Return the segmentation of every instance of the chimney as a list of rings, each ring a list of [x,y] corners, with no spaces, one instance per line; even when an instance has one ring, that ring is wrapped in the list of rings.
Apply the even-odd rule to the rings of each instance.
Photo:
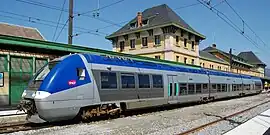
[[[216,44],[212,44],[212,47],[215,48],[216,48]]]
[[[138,27],[141,27],[142,25],[142,14],[143,13],[139,12],[137,14],[137,21]]]

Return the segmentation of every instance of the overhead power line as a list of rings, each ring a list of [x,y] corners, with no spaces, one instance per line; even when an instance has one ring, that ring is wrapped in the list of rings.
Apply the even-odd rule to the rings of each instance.
[[[32,18],[28,19],[25,19],[11,16],[7,15],[2,15],[0,14],[1,17],[3,17],[11,19],[23,21],[32,23],[46,26],[54,28],[58,27],[57,26],[52,24],[44,23],[40,22],[36,20],[30,19]],[[98,32],[93,33],[95,32],[94,31],[92,32],[87,32],[87,34],[96,35],[104,37],[106,35],[99,35],[102,34],[103,33]],[[80,32],[84,32],[86,31],[77,30],[76,31]],[[67,29],[65,26],[64,29]],[[97,34],[99,33],[100,33],[101,34]]]
[[[243,23],[243,32],[244,30],[244,26],[248,26],[246,27],[251,30],[254,35],[266,46],[266,44],[255,32],[247,23],[236,11],[229,3],[227,0],[224,0],[226,3],[233,11],[241,20]]]
[[[198,5],[200,4],[200,2],[196,2],[198,3],[195,3],[183,6],[175,8],[173,9],[176,10],[182,9],[186,8]],[[124,21],[119,23],[106,26],[102,28],[98,28],[97,30],[105,28],[107,28],[117,25],[119,25],[119,27],[124,27],[120,24],[126,23],[131,21],[129,19],[128,21]],[[83,33],[78,33],[73,36],[77,36],[88,33],[86,32],[81,32]],[[174,12],[172,11],[167,11],[170,12]],[[109,23],[111,23],[110,21]]]
[[[64,0],[62,7],[62,11],[61,11],[58,19],[57,26],[54,33],[52,40],[54,40],[57,30],[59,24],[63,11],[66,1],[67,0]]]
[[[0,13],[3,13],[11,15],[18,16],[26,19],[21,19],[23,20],[28,20],[26,21],[31,20],[33,22],[44,22],[52,24],[57,24],[58,22],[47,20],[31,16],[24,15],[10,12],[2,11],[0,9]],[[74,26],[75,30],[76,28],[78,32],[79,29],[82,33],[83,32],[87,31],[94,32],[98,29],[99,30],[107,28],[112,26],[113,25],[109,25],[107,26],[98,28],[90,30],[91,29],[87,29],[82,27]],[[65,24],[66,23],[59,22],[59,25],[64,26]]]
[[[123,27],[122,23],[123,24],[131,21],[124,21],[119,23],[115,23],[111,21],[101,18],[94,18],[96,19],[110,24],[112,24],[104,27],[89,30],[81,27],[75,26],[73,27],[82,30],[86,30],[81,32],[73,35],[74,36],[78,36],[84,34],[95,34],[92,32],[96,32],[101,33],[99,30],[107,28],[114,26]],[[69,12],[68,11],[67,9],[62,9],[58,7],[46,4],[39,2],[38,2],[31,0],[15,0],[17,1],[29,4],[46,8],[54,10],[56,10],[65,12]],[[201,3],[199,2],[191,4],[188,5],[175,8],[173,9],[176,10],[182,9],[198,5]],[[101,9],[103,9],[111,6],[121,2],[125,0],[121,0],[116,2],[100,8]],[[47,22],[53,23],[57,23],[57,22],[50,21],[42,19],[32,17],[35,19]],[[92,10],[87,12],[93,12],[97,10]],[[59,23],[61,25],[65,25],[65,23]],[[103,33],[104,34],[108,35],[109,34]],[[23,17],[27,17],[29,16],[25,16]],[[77,12],[74,13],[78,14]],[[89,15],[85,15],[88,16],[89,18]],[[172,11],[167,11],[170,12]],[[91,17],[92,19],[92,16]]]
[[[120,0],[118,1],[117,1],[108,5],[104,6],[100,8],[88,11],[76,14],[78,15],[78,16],[90,13],[95,12],[95,11],[104,9],[117,4],[122,2],[126,0]]]
[[[42,7],[54,10],[62,11],[66,12],[70,12],[68,10],[64,10],[59,7],[54,6],[39,2],[35,2],[30,0],[16,0],[16,1],[29,4]],[[115,25],[116,26],[121,27],[123,27],[118,25],[118,24],[105,19],[99,18],[101,17],[97,18],[87,14],[82,14],[79,12],[75,12],[73,13],[77,15],[75,16],[83,16],[91,18],[107,23]],[[121,1],[117,2],[101,7],[100,9],[104,9],[114,5],[123,1],[125,0],[119,0]],[[88,13],[96,11],[96,8],[95,10],[87,11]]]
[[[57,37],[54,41],[57,41],[61,34],[63,30],[67,24],[69,20],[70,19],[67,19],[64,25],[60,31]]]
[[[251,38],[242,31],[241,28],[240,28],[231,20],[223,13],[210,5],[210,3],[204,2],[200,1],[202,0],[196,0],[198,1],[204,6],[209,9],[214,13],[216,13],[218,17],[219,17],[226,23],[230,26],[236,31],[238,32],[245,38],[250,42],[257,48],[262,50],[265,51],[264,49],[259,48],[259,45]]]

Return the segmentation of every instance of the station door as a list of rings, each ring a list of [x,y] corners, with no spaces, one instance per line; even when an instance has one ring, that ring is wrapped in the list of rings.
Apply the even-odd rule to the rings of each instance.
[[[32,58],[16,57],[11,57],[10,60],[10,99],[12,105],[14,105],[18,104],[21,99],[21,96],[24,90],[27,86],[29,82],[33,75],[33,60]]]

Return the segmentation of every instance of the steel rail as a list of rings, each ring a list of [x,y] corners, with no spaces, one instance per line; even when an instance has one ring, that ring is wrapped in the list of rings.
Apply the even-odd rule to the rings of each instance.
[[[188,130],[180,133],[176,135],[185,135],[190,134],[203,129],[210,126],[218,123],[219,122],[223,121],[227,119],[243,113],[253,109],[257,107],[270,102],[270,100],[266,101],[251,107],[235,113],[231,114],[216,120],[205,124],[199,126]]]

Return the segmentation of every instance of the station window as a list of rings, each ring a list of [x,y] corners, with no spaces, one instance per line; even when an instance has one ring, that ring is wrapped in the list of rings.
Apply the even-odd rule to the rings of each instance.
[[[159,45],[160,43],[160,35],[155,35],[155,45]]]
[[[188,58],[184,57],[184,63],[187,64],[187,59]]]
[[[176,62],[179,62],[179,56],[176,56]]]
[[[152,75],[153,84],[153,88],[163,88],[163,80],[162,75]]]
[[[149,75],[140,74],[138,75],[139,81],[139,88],[150,88],[150,82]]]
[[[184,47],[187,47],[187,39],[184,39]]]
[[[155,58],[156,59],[160,59],[160,55],[156,55]]]
[[[195,64],[194,59],[192,59],[191,64],[194,65]]]
[[[133,49],[135,48],[135,39],[131,39],[130,42],[130,48]]]
[[[121,82],[122,88],[135,88],[135,79],[134,74],[130,73],[122,73],[121,76]]]
[[[100,73],[101,77],[101,88],[104,89],[116,89],[117,87],[117,80],[116,73],[110,72],[102,72]]]
[[[125,42],[123,41],[121,41],[120,44],[120,52],[124,51],[125,46]]]
[[[142,46],[145,47],[148,45],[147,38],[148,37],[143,37],[142,40]]]

